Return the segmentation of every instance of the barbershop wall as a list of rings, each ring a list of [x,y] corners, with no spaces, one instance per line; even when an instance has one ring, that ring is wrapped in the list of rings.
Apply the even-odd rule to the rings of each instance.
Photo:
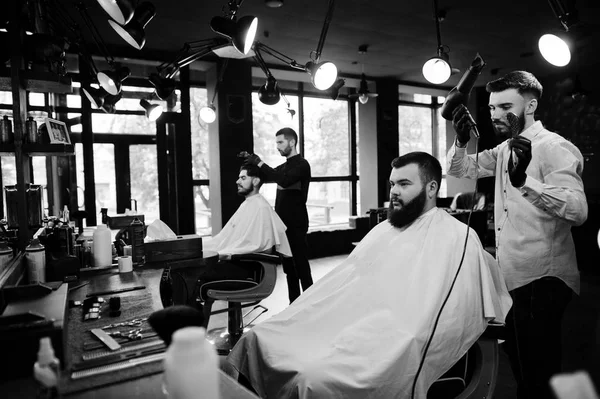
[[[573,66],[563,72],[541,79],[541,83],[544,87],[544,93],[539,109],[538,117],[549,130],[556,132],[575,144],[580,150],[584,158],[583,182],[588,204],[588,220],[581,226],[573,227],[572,231],[575,242],[579,267],[583,271],[594,274],[600,274],[600,269],[598,262],[600,255],[597,240],[597,236],[600,229],[600,98],[600,82],[595,77],[598,66],[591,66],[577,69]]]

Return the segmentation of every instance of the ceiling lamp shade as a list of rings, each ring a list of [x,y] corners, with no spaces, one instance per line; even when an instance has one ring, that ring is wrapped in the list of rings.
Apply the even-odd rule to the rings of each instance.
[[[121,25],[127,24],[132,18],[134,14],[135,8],[131,0],[97,0],[99,4],[112,19]]]
[[[116,103],[121,99],[122,95],[122,93],[120,93],[116,95],[111,95],[109,94],[104,97],[104,102],[100,109],[107,113],[115,113],[116,109]]]
[[[98,73],[97,77],[99,85],[111,95],[116,95],[120,93],[121,89],[122,83],[131,73],[128,67],[120,67],[113,70],[105,70]]]
[[[201,108],[199,113],[202,120],[203,121],[210,124],[216,120],[216,108],[211,103],[211,105]]]
[[[284,5],[284,0],[265,0],[265,5],[270,8],[278,8]]]
[[[146,116],[150,121],[154,121],[158,119],[162,114],[163,113],[163,109],[162,105],[156,104],[152,104],[148,101],[144,99],[140,99],[140,105],[144,108],[146,112]]]
[[[104,98],[109,95],[105,90],[101,88],[87,87],[81,87],[84,94],[94,108],[99,109],[104,105]]]
[[[158,73],[152,73],[149,78],[149,80],[155,88],[155,93],[160,99],[165,100],[174,92],[176,84],[174,79],[166,78],[161,77]]]
[[[365,74],[363,72],[360,84],[359,91],[355,93],[349,95],[350,98],[358,98],[358,99],[361,104],[365,104],[368,102],[369,98],[374,98],[378,96],[378,95],[379,94],[370,92],[369,93],[368,86]]]
[[[337,77],[337,68],[335,64],[328,61],[317,63],[310,61],[306,64],[306,70],[311,77],[311,81],[314,87],[320,90],[326,90],[330,88],[336,81]]]
[[[260,101],[264,104],[269,105],[274,105],[279,102],[281,97],[279,88],[278,87],[276,79],[272,76],[269,76],[265,84],[259,88],[258,93],[258,97]]]
[[[237,21],[223,17],[213,17],[210,23],[210,27],[214,32],[230,39],[235,49],[245,55],[249,52],[253,45],[257,30],[258,24],[258,19],[253,16],[244,16]]]
[[[144,2],[137,7],[133,16],[128,24],[122,25],[116,21],[110,20],[109,23],[114,30],[129,44],[136,49],[140,50],[144,47],[146,39],[144,29],[149,22],[153,19],[156,14],[155,6],[149,2]]]
[[[434,57],[433,57],[424,63],[422,70],[423,75],[428,82],[435,84],[441,84],[446,82],[450,77],[452,73],[452,69],[449,63],[449,59],[448,54],[442,51],[439,51],[439,55]]]
[[[345,80],[343,79],[338,79],[331,87],[328,91],[329,96],[333,101],[337,100],[339,96],[339,92],[341,89],[345,84]]]
[[[568,44],[561,38],[552,34],[543,34],[538,41],[538,47],[542,56],[546,61],[555,66],[560,67],[568,65],[571,59],[571,53]]]

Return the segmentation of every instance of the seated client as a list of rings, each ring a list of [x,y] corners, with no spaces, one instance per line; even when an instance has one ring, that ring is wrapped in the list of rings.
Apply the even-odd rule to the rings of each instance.
[[[392,162],[389,218],[374,227],[344,261],[316,283],[284,311],[257,325],[243,336],[228,356],[228,360],[262,398],[410,398],[412,386],[426,345],[440,310],[441,314],[417,381],[415,398],[425,398],[429,386],[462,357],[481,335],[491,320],[502,323],[511,303],[505,284],[494,259],[484,250],[475,232],[466,226],[435,205],[441,179],[440,163],[428,153],[416,152],[397,158]]]
[[[258,166],[244,164],[240,169],[239,176],[236,183],[238,187],[238,194],[246,198],[221,231],[215,236],[203,242],[203,250],[218,252],[220,261],[202,268],[188,268],[178,273],[186,281],[183,287],[180,279],[174,279],[164,276],[160,284],[166,284],[163,280],[169,279],[168,284],[174,286],[178,283],[180,288],[173,289],[172,298],[165,299],[168,295],[162,295],[167,290],[161,289],[161,296],[165,307],[174,304],[189,304],[203,310],[205,318],[205,326],[208,323],[213,302],[208,298],[204,298],[201,289],[202,285],[207,282],[221,280],[233,280],[235,286],[235,280],[253,280],[259,270],[259,264],[253,267],[247,262],[240,264],[230,260],[231,255],[263,252],[271,254],[275,253],[284,256],[291,256],[291,251],[287,237],[285,233],[286,227],[269,203],[259,192],[262,182]]]

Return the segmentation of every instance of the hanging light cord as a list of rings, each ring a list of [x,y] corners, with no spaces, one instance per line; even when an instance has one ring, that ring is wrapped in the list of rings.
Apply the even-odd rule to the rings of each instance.
[[[227,67],[229,59],[225,58],[221,69],[219,72],[218,80],[217,81],[213,95],[212,102],[211,100],[211,105],[213,105],[217,95],[220,84],[222,82],[224,75],[224,73]]]
[[[314,62],[317,63],[320,59],[322,51],[327,34],[330,23],[332,19],[334,8],[335,0],[329,0],[329,3],[327,12],[321,32],[316,51],[312,51],[310,55]],[[312,57],[314,53],[314,59]]]

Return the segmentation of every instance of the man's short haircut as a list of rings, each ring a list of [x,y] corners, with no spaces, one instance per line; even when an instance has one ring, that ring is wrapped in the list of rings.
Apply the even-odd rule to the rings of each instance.
[[[244,170],[246,171],[248,176],[251,177],[256,177],[260,179],[260,182],[258,186],[260,188],[262,185],[264,181],[264,177],[262,173],[260,168],[258,166],[250,164],[243,164],[240,168],[240,173],[243,169]]]
[[[509,89],[516,89],[520,95],[529,94],[538,100],[541,98],[543,91],[543,87],[537,79],[532,73],[525,71],[513,71],[500,78],[489,82],[486,86],[486,91],[490,93],[499,92]]]
[[[396,158],[392,161],[391,166],[394,168],[400,168],[412,164],[416,164],[419,168],[419,172],[422,184],[424,185],[433,180],[437,181],[438,187],[438,192],[441,185],[442,169],[438,160],[430,154],[423,152],[412,152]]]
[[[296,132],[291,128],[283,128],[278,131],[277,130],[276,136],[283,135],[287,141],[294,139],[296,144],[298,143],[298,136]]]

